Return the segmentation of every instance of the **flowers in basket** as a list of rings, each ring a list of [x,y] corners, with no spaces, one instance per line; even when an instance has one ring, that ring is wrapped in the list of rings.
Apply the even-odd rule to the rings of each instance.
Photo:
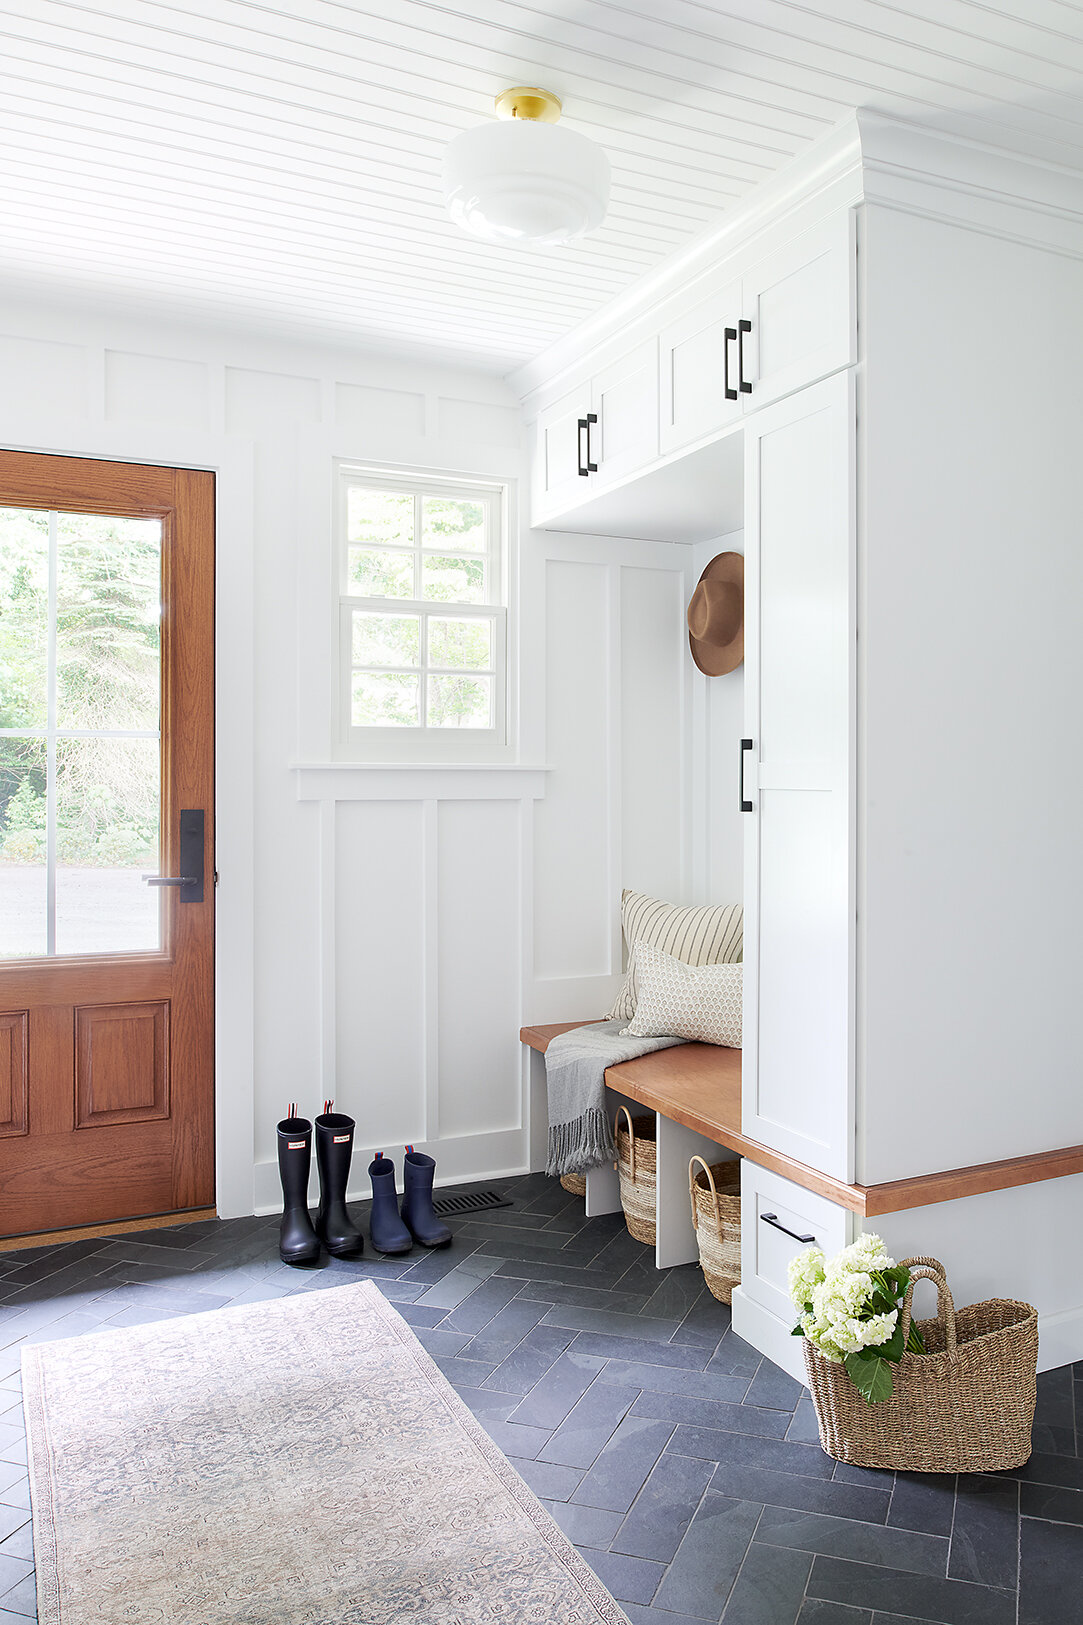
[[[789,1292],[800,1317],[792,1335],[806,1337],[831,1363],[843,1363],[852,1382],[870,1404],[888,1400],[894,1389],[891,1366],[899,1362],[904,1352],[925,1353],[921,1334],[912,1322],[904,1351],[900,1313],[911,1273],[888,1256],[880,1237],[867,1233],[826,1263],[822,1249],[810,1248],[796,1255],[789,1263]]]

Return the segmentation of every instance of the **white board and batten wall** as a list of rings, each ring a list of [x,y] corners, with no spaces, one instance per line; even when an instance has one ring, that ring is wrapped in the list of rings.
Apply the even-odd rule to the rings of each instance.
[[[753,815],[746,823],[745,1132],[839,1178],[872,1184],[1076,1145],[1083,1140],[1075,1016],[1083,849],[1073,830],[1083,771],[1070,749],[1083,657],[1075,627],[1083,570],[1075,540],[1083,489],[1079,458],[1083,333],[1077,302],[1083,246],[1083,179],[860,114],[822,148],[793,167],[790,201],[778,189],[744,225],[776,235],[768,265],[816,237],[809,210],[850,216],[858,250],[823,315],[830,336],[840,293],[849,301],[857,343],[850,357],[824,346],[820,379],[811,342],[799,373],[708,422],[705,391],[698,409],[705,438],[674,436],[675,334],[710,332],[718,364],[729,319],[697,327],[694,315],[763,281],[730,224],[615,311],[586,330],[578,357],[571,338],[521,372],[535,420],[536,467],[546,468],[546,423],[565,398],[603,407],[596,380],[622,377],[617,352],[659,346],[661,433],[638,471],[606,476],[604,424],[585,443],[595,462],[580,504],[569,506],[557,483],[535,480],[534,499],[548,525],[610,529],[658,517],[683,477],[673,534],[700,543],[712,508],[733,501],[733,462],[712,449],[743,439],[748,598],[744,724]],[[1083,1212],[1082,1175],[857,1222],[848,1211],[745,1163],[743,1284],[734,1298],[734,1324],[779,1362],[801,1372],[788,1338],[785,1263],[795,1247],[763,1213],[835,1251],[860,1228],[878,1228],[894,1252],[942,1255],[961,1301],[997,1294],[1027,1297],[1041,1309],[1043,1368],[1083,1356],[1083,1308],[1070,1254]],[[1020,355],[1004,349],[1003,310],[1020,308]],[[735,762],[738,728],[729,716],[711,746]],[[758,305],[761,357],[769,352],[769,309]],[[701,786],[716,770],[697,761]]]

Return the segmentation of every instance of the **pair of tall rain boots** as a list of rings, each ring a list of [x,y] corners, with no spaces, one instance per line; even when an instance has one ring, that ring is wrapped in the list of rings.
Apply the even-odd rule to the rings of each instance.
[[[278,1158],[285,1205],[280,1230],[280,1256],[285,1263],[307,1267],[318,1263],[322,1244],[333,1257],[359,1256],[364,1250],[364,1237],[349,1215],[345,1199],[352,1155],[355,1121],[345,1114],[333,1112],[333,1101],[324,1101],[324,1112],[315,1119],[316,1154],[321,1197],[314,1227],[308,1207],[308,1187],[314,1124],[298,1115],[296,1104],[290,1103],[287,1117],[278,1123]],[[404,1162],[404,1193],[400,1212],[396,1195],[394,1162],[377,1152],[369,1167],[372,1189],[370,1239],[377,1252],[394,1255],[409,1252],[415,1241],[430,1248],[448,1246],[453,1236],[434,1211],[432,1197],[435,1160],[407,1146]]]

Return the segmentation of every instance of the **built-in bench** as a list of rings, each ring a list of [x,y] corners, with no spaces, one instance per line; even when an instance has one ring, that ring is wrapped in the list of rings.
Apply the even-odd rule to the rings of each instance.
[[[750,1139],[741,1132],[741,1050],[691,1042],[642,1056],[607,1069],[606,1084],[617,1093],[670,1121],[866,1218],[1083,1172],[1083,1145],[868,1186],[846,1183]],[[553,1036],[589,1023],[572,1022],[521,1028],[521,1042],[543,1055]]]

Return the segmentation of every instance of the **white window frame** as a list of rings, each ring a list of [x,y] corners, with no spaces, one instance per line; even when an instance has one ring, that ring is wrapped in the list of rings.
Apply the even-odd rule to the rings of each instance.
[[[464,764],[505,760],[510,754],[509,721],[508,590],[509,490],[504,483],[444,473],[398,470],[346,461],[337,463],[334,514],[338,652],[335,677],[336,736],[343,759],[381,763]],[[414,497],[415,506],[414,547],[387,549],[415,555],[415,583],[419,581],[423,548],[421,538],[422,501],[425,496],[480,502],[487,508],[487,603],[474,604],[392,596],[365,597],[352,590],[349,575],[348,495],[357,486]],[[421,639],[419,674],[421,719],[419,726],[357,726],[352,723],[353,616],[356,611],[419,616]],[[476,618],[491,621],[493,629],[491,665],[486,674],[492,677],[493,726],[486,728],[443,728],[426,725],[427,643],[426,628],[429,617]],[[442,550],[452,554],[453,543]]]

